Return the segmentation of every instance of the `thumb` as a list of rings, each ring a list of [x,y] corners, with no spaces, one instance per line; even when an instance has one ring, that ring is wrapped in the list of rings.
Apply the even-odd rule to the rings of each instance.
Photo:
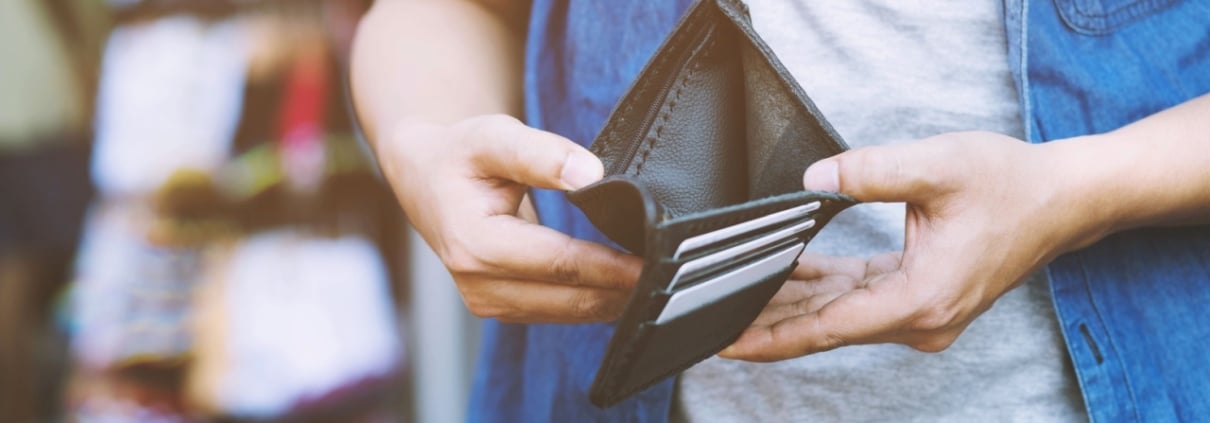
[[[570,190],[579,188],[601,179],[604,173],[603,164],[595,155],[573,142],[556,134],[532,128],[510,117],[495,116],[478,119],[469,133],[468,143],[472,150],[471,160],[480,176],[505,179],[540,188]]]
[[[897,145],[858,148],[814,163],[805,172],[803,178],[804,189],[842,193],[864,202],[921,202],[940,194],[942,187],[940,175],[944,169],[936,160],[940,155],[925,143],[910,143]]]

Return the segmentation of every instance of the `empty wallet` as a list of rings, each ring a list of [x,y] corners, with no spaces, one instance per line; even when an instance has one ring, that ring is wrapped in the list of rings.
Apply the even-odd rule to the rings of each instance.
[[[751,26],[746,6],[739,0],[700,0],[689,9],[622,98],[590,148],[605,164],[606,178],[566,195],[606,237],[645,260],[640,280],[619,321],[590,391],[590,401],[605,408],[724,349],[744,331],[788,278],[805,244],[837,213],[856,202],[843,194],[802,191],[802,174],[809,165],[848,148]]]

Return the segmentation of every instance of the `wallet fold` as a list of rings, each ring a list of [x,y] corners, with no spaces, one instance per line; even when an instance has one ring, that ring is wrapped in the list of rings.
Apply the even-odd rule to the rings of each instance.
[[[746,7],[738,0],[700,0],[690,8],[623,97],[590,148],[605,164],[605,179],[566,195],[602,233],[625,249],[644,258],[644,268],[635,292],[619,320],[589,397],[598,406],[610,406],[640,390],[689,367],[728,346],[751,323],[788,277],[802,248],[835,214],[856,202],[842,194],[802,191],[802,174],[809,165],[848,148],[751,26]],[[722,292],[683,314],[658,323],[672,297],[683,294],[682,303],[704,297],[702,291]],[[788,223],[739,231],[748,222],[793,210],[811,210],[810,214]],[[694,236],[711,242],[686,253],[685,245]],[[715,267],[689,275],[680,269],[693,261],[693,268]],[[750,251],[742,250],[751,244],[761,246]]]

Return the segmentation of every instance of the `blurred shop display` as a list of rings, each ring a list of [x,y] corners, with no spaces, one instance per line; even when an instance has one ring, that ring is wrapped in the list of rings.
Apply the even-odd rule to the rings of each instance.
[[[90,173],[99,194],[89,209],[62,325],[70,336],[74,368],[65,402],[69,419],[84,422],[166,421],[394,421],[401,394],[397,391],[407,368],[394,305],[401,299],[393,292],[393,269],[384,258],[394,255],[402,218],[354,134],[347,112],[340,60],[347,31],[367,2],[307,0],[184,1],[110,1],[116,25],[104,45],[97,95]]]
[[[65,337],[53,328],[50,315],[58,294],[67,281],[82,218],[92,192],[87,173],[88,153],[88,126],[99,46],[107,21],[104,5],[98,2],[70,0],[0,0],[0,107],[0,422],[42,421],[58,407],[66,358]]]
[[[92,166],[92,178],[104,198],[136,197],[154,192],[177,170],[188,169],[212,173],[224,163],[230,151],[241,113],[248,58],[247,47],[249,34],[242,22],[235,20],[210,22],[187,16],[172,16],[119,27],[111,33],[105,50],[97,100],[96,133]]]
[[[397,369],[402,352],[393,316],[387,271],[374,245],[361,237],[318,238],[290,230],[259,233],[228,246],[216,256],[199,303],[196,336],[199,347],[209,349],[198,352],[189,386],[191,402],[203,409],[261,418],[293,413],[306,414],[346,401],[354,404],[383,399],[376,395]]]

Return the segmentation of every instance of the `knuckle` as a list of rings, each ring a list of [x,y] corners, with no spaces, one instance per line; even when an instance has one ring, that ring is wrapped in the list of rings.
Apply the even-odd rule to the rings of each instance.
[[[897,161],[882,149],[866,147],[852,150],[839,156],[839,180],[840,190],[851,194],[859,198],[881,195],[882,187],[900,186],[900,168]]]
[[[550,263],[549,271],[552,277],[561,282],[573,285],[579,285],[583,284],[583,273],[577,260],[581,256],[574,251],[575,241],[569,238],[563,248],[559,249],[559,252]]]
[[[487,300],[480,296],[474,295],[469,295],[463,294],[463,301],[469,311],[475,316],[481,318],[491,318],[498,317],[502,314],[501,309]]]
[[[442,259],[450,273],[456,277],[477,274],[481,266],[481,261],[473,255],[461,249],[457,249],[448,251],[442,255]]]
[[[570,304],[572,313],[577,316],[594,317],[604,317],[609,315],[610,305],[606,298],[589,291],[586,291],[573,296]]]
[[[851,169],[865,170],[863,169],[873,170],[873,183],[877,186],[885,186],[898,180],[901,170],[898,164],[898,161],[886,154],[881,149],[867,148],[855,150],[854,158]]]
[[[454,242],[444,243],[436,253],[452,276],[456,278],[473,276],[483,274],[488,265],[488,261],[484,259],[481,255],[464,247],[465,243],[459,242],[457,234],[450,234],[443,238]]]
[[[913,191],[935,191],[943,188],[953,179],[949,173],[952,166],[932,166],[926,161],[921,162],[921,155],[893,149],[872,147],[852,150],[851,156],[847,158],[851,162],[842,164],[842,170],[846,165],[850,172],[858,172],[865,180],[861,185],[877,190],[881,187],[899,187]],[[936,152],[930,154],[939,157],[947,157],[942,153]],[[842,171],[842,187],[844,183]]]
[[[481,297],[464,297],[464,303],[471,314],[479,318],[488,319],[495,319],[507,322],[515,322],[519,321],[523,314],[514,307],[506,304],[502,304],[497,301]]]
[[[488,308],[481,306],[474,304],[476,303],[467,302],[467,307],[471,314],[479,318],[489,318],[493,317]]]
[[[943,166],[931,166],[928,172],[923,172],[917,177],[921,182],[934,189],[947,191],[963,181],[968,180],[970,175],[982,169],[972,168],[971,162],[962,160],[948,162]],[[968,157],[964,148],[965,143],[941,142],[934,145],[937,150],[932,157]]]

